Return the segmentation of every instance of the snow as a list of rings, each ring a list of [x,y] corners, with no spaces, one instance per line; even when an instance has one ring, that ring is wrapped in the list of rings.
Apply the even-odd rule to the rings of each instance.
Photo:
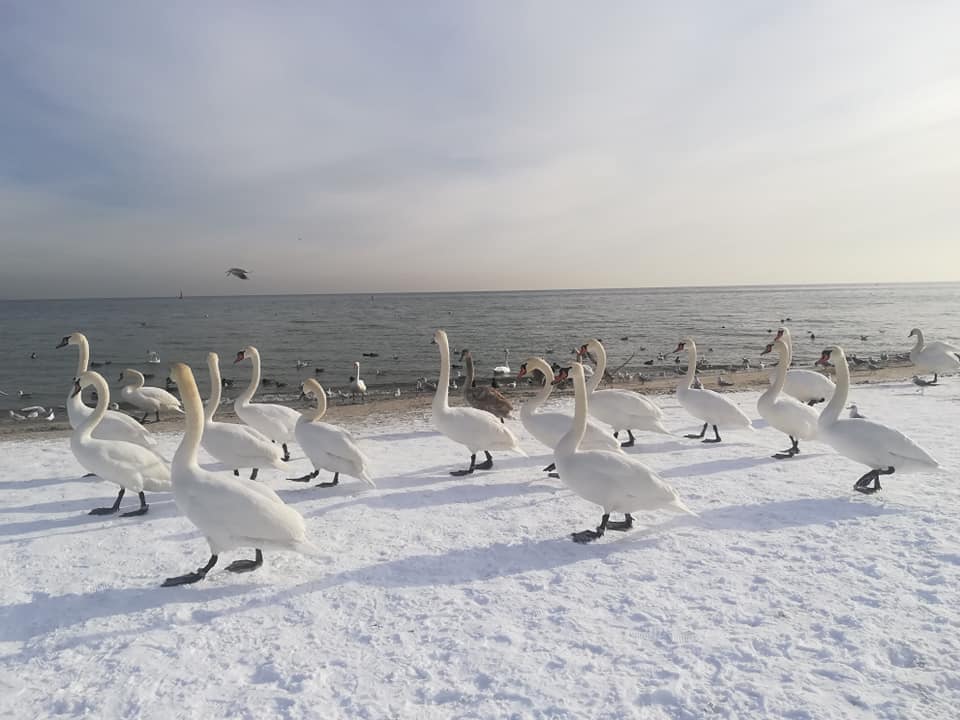
[[[725,432],[722,445],[642,434],[632,450],[673,484],[700,518],[641,513],[638,527],[583,547],[570,541],[568,533],[597,525],[601,512],[540,472],[552,457],[514,422],[529,459],[498,452],[494,471],[453,479],[447,471],[467,466],[468,453],[433,431],[428,414],[395,417],[373,414],[349,427],[372,462],[378,490],[349,478],[330,490],[286,483],[283,472],[264,468],[259,476],[303,514],[325,560],[269,551],[259,572],[237,576],[222,570],[229,561],[253,552],[229,553],[204,583],[161,589],[162,579],[198,568],[208,557],[207,545],[166,494],[152,494],[145,518],[91,518],[87,510],[113,501],[115,487],[82,476],[65,438],[0,443],[0,717],[184,718],[583,718],[948,718],[960,700],[960,510],[957,382],[919,392],[907,383],[855,387],[851,395],[866,415],[909,433],[945,465],[939,473],[885,477],[879,495],[859,496],[850,489],[864,469],[815,442],[802,443],[798,459],[777,462],[769,456],[790,442],[757,419],[757,432]],[[667,427],[679,433],[700,430],[672,396],[660,398]],[[757,392],[729,394],[754,419]],[[289,476],[308,471],[303,455],[295,452]],[[166,435],[160,449],[171,456],[179,436]]]

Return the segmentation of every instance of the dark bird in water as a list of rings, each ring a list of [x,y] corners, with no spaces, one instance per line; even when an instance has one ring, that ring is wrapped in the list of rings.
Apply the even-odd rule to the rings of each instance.
[[[249,271],[242,268],[232,267],[227,270],[225,274],[228,276],[234,276],[244,280],[248,279]]]

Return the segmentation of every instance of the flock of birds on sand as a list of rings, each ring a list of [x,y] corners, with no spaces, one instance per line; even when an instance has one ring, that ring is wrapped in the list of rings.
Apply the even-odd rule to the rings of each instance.
[[[192,368],[180,362],[170,367],[179,398],[162,388],[146,386],[142,372],[123,370],[121,397],[144,413],[140,420],[111,408],[109,383],[91,367],[88,338],[78,332],[63,338],[58,347],[76,346],[79,359],[67,403],[73,455],[90,474],[116,484],[120,490],[112,506],[93,508],[90,515],[118,514],[126,490],[138,493],[139,508],[122,514],[124,518],[148,513],[147,492],[172,491],[177,506],[207,539],[211,554],[206,564],[192,572],[166,579],[164,587],[202,581],[225,551],[252,546],[255,558],[235,561],[226,567],[230,572],[249,572],[263,565],[263,549],[285,549],[316,555],[301,515],[256,478],[260,467],[283,469],[290,459],[289,444],[298,443],[314,470],[291,481],[311,482],[324,470],[334,475],[318,487],[336,486],[342,473],[375,487],[367,457],[349,431],[323,421],[328,395],[314,378],[303,382],[302,396],[316,398],[316,407],[299,411],[284,405],[252,401],[261,381],[259,351],[250,345],[237,352],[234,363],[251,363],[250,383],[233,403],[239,424],[215,421],[222,390],[219,356],[211,352],[206,356],[211,395],[203,404]],[[519,420],[530,435],[553,452],[553,462],[543,470],[603,510],[599,526],[571,534],[576,543],[592,542],[609,531],[626,531],[634,525],[633,513],[662,509],[695,515],[671,486],[640,460],[624,451],[635,443],[635,431],[673,435],[663,424],[662,408],[640,392],[600,388],[608,357],[600,340],[590,340],[577,349],[577,362],[559,368],[535,356],[520,364],[517,380],[528,376],[541,384],[538,392],[520,408]],[[899,430],[865,419],[855,406],[846,406],[851,377],[842,347],[825,348],[816,364],[835,366],[836,383],[817,371],[791,368],[792,342],[789,330],[782,326],[762,352],[779,356],[771,383],[756,403],[760,416],[789,438],[791,445],[773,457],[785,460],[800,454],[800,442],[816,439],[867,468],[853,488],[868,495],[881,489],[880,476],[938,468],[937,460]],[[437,430],[469,452],[469,466],[449,473],[459,477],[494,468],[493,452],[509,451],[525,455],[506,420],[513,415],[512,403],[495,388],[474,385],[472,354],[460,352],[468,373],[462,391],[466,406],[450,406],[451,353],[447,333],[437,329],[433,339],[440,351],[440,373],[432,404],[432,420]],[[677,399],[686,412],[703,423],[699,433],[685,435],[706,443],[721,443],[721,430],[753,430],[751,419],[727,397],[696,385],[697,347],[692,337],[681,339],[675,352],[687,352],[687,370],[677,387]],[[960,371],[960,347],[940,342],[925,343],[921,330],[913,329],[916,343],[909,356],[918,369],[938,375]],[[185,414],[185,431],[171,462],[156,453],[156,439],[143,424],[151,413],[159,420],[161,410]],[[573,415],[543,408],[554,387],[571,379],[575,398]],[[198,465],[200,447],[232,471],[213,472]],[[96,391],[96,407],[84,404],[81,390],[90,387]],[[239,473],[250,467],[249,479]],[[819,413],[814,405],[827,403]]]

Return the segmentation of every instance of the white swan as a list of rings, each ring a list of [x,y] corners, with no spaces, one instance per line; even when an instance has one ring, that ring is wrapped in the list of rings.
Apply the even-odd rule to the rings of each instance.
[[[367,387],[365,383],[360,377],[359,370],[360,366],[359,362],[354,361],[354,374],[351,378],[349,387],[354,400],[359,395],[363,401],[366,398]]]
[[[255,560],[235,560],[226,569],[232,572],[247,572],[255,570],[263,564],[262,548],[288,549],[311,555],[317,554],[317,549],[307,538],[303,518],[297,511],[287,506],[273,490],[261,483],[205,470],[198,466],[198,451],[204,429],[203,407],[193,374],[189,367],[177,362],[171,368],[171,374],[180,389],[185,404],[186,430],[172,462],[173,493],[177,506],[204,535],[210,547],[211,556],[206,565],[191,573],[166,579],[162,586],[172,586],[193,583],[203,579],[217,562],[220,552],[244,546],[255,548]]]
[[[504,349],[504,360],[502,365],[497,366],[493,368],[493,375],[506,375],[512,373],[511,369],[509,365],[509,349]]]
[[[245,391],[234,402],[235,412],[242,421],[258,430],[271,440],[281,443],[284,461],[288,461],[290,457],[287,443],[295,440],[295,427],[301,413],[282,405],[265,403],[250,403],[260,383],[261,365],[259,351],[253,346],[248,346],[237,353],[234,363],[238,363],[248,358],[252,361],[251,379]]]
[[[788,370],[782,392],[793,397],[802,402],[812,406],[820,402],[829,401],[833,396],[835,385],[829,378],[818,372],[811,370],[793,368]],[[780,327],[774,339],[784,339],[792,355],[792,337],[787,327]],[[770,373],[771,383],[777,372],[775,371]]]
[[[551,394],[555,377],[551,366],[540,357],[531,357],[521,364],[517,378],[522,379],[527,373],[538,370],[544,375],[545,381],[543,386],[534,397],[523,404],[520,411],[520,420],[524,427],[536,439],[551,450],[555,449],[563,437],[569,430],[572,419],[570,415],[556,411],[543,411],[539,410]],[[610,433],[589,419],[581,445],[586,450],[607,450],[613,452],[622,452],[620,444]],[[543,469],[548,472],[555,469],[555,462]]]
[[[234,474],[239,475],[239,468],[252,467],[251,479],[256,479],[260,467],[271,466],[279,469],[284,467],[281,448],[253,427],[236,423],[223,423],[214,421],[214,416],[220,404],[222,386],[219,365],[219,356],[211,351],[207,356],[207,362],[211,385],[210,396],[205,407],[205,421],[201,444],[208,453],[228,467],[234,469]]]
[[[157,441],[146,428],[129,415],[109,409],[93,431],[93,437],[97,439],[125,441],[150,448],[157,446]],[[93,409],[83,402],[82,394],[73,393],[74,386],[72,383],[66,404],[68,419],[72,428],[76,428],[93,413]],[[79,378],[89,368],[89,344],[84,334],[76,332],[68,336],[64,336],[56,347],[59,348],[75,344],[78,348],[78,363],[75,378]]]
[[[784,339],[780,338],[767,345],[761,354],[766,354],[775,349],[780,354],[774,382],[757,400],[757,411],[773,427],[788,435],[792,444],[790,448],[773,456],[778,459],[792,458],[799,453],[799,440],[811,440],[816,436],[819,414],[811,407],[792,397],[781,394],[791,360],[791,351]]]
[[[599,390],[597,389],[604,376],[607,360],[605,349],[600,341],[593,339],[580,347],[580,357],[592,352],[596,357],[597,367],[587,387],[587,391],[590,396],[589,410],[592,416],[613,427],[615,439],[621,430],[627,430],[628,439],[621,447],[632,447],[635,442],[633,429],[671,435],[662,423],[663,413],[659,406],[641,394],[630,391],[615,389]]]
[[[687,337],[680,342],[674,352],[678,353],[686,349],[688,356],[688,368],[685,376],[678,386],[677,394],[678,400],[687,412],[697,418],[705,422],[699,434],[687,434],[686,438],[703,439],[703,442],[716,443],[721,441],[718,426],[735,429],[752,429],[750,418],[727,398],[711,390],[704,388],[698,389],[692,388],[697,362],[697,348],[692,338]],[[715,435],[713,439],[704,438],[707,428],[712,424]]]
[[[144,423],[150,412],[155,412],[156,422],[160,421],[159,410],[164,409],[174,410],[183,413],[180,402],[174,395],[161,388],[144,386],[145,378],[143,374],[136,370],[127,368],[122,371],[118,380],[124,384],[121,390],[121,398],[126,402],[144,411],[144,415],[139,422]]]
[[[576,362],[571,369],[575,393],[575,412],[572,425],[555,449],[555,458],[562,482],[575,493],[603,508],[601,523],[596,530],[586,530],[571,534],[575,542],[586,543],[601,537],[606,530],[627,530],[634,524],[631,513],[643,510],[667,509],[695,515],[682,501],[676,491],[652,470],[638,460],[623,453],[602,450],[582,451],[579,447],[585,433],[589,402],[582,365]],[[609,522],[610,512],[625,513],[625,521]]]
[[[144,491],[157,492],[171,490],[170,465],[153,451],[136,444],[123,441],[98,439],[93,437],[93,432],[106,413],[109,400],[109,388],[105,379],[94,371],[86,371],[75,381],[74,393],[79,395],[84,387],[93,385],[98,395],[96,409],[80,423],[71,435],[71,448],[76,459],[85,469],[99,477],[120,486],[120,490],[112,507],[95,508],[88,514],[95,515],[115,514],[127,489],[138,492],[140,501],[140,509],[122,514],[127,517],[145,514],[148,510]]]
[[[931,372],[935,375],[931,384],[935,384],[938,379],[938,375],[942,373],[955,372],[960,369],[960,348],[951,344],[937,341],[925,344],[923,333],[919,328],[913,328],[907,338],[916,336],[916,342],[909,354],[911,362],[924,372]]]
[[[321,469],[334,472],[333,481],[318,483],[317,487],[330,487],[338,485],[340,473],[361,479],[373,487],[377,487],[369,474],[369,461],[357,445],[352,435],[346,430],[321,421],[327,409],[326,394],[321,386],[315,379],[309,378],[303,382],[302,391],[307,396],[313,395],[317,400],[317,408],[313,411],[302,411],[295,429],[296,439],[313,465],[314,471],[301,477],[290,479],[296,482],[307,482],[317,477]]]
[[[452,471],[450,475],[459,476],[470,474],[476,469],[487,470],[493,468],[493,460],[489,450],[506,450],[525,455],[519,445],[516,437],[507,426],[490,413],[470,407],[450,408],[448,400],[450,377],[450,353],[447,335],[443,330],[437,330],[434,339],[440,350],[441,358],[440,375],[432,405],[432,419],[437,430],[452,440],[467,447],[471,452],[470,467],[466,470]],[[487,459],[481,464],[476,464],[476,453],[483,450]]]
[[[853,489],[863,493],[872,493],[881,489],[879,476],[900,472],[913,472],[938,468],[939,463],[907,436],[892,428],[866,419],[840,419],[840,413],[846,404],[850,383],[847,362],[843,350],[835,345],[824,350],[818,364],[827,365],[832,358],[836,370],[837,388],[833,398],[821,413],[818,423],[818,439],[832,446],[839,454],[869,467],[870,471],[859,478]]]

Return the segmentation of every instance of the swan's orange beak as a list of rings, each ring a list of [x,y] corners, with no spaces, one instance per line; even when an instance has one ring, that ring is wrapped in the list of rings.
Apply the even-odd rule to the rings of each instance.
[[[561,368],[557,373],[556,377],[551,384],[554,385],[558,385],[564,382],[569,378],[569,374],[570,368],[568,367],[566,368]]]
[[[236,357],[234,361],[234,364],[238,363],[244,360],[245,358],[245,352],[243,351],[238,351]]]
[[[681,342],[677,345],[677,348],[672,352],[677,353],[678,353],[684,350],[685,346],[685,343]]]
[[[760,354],[763,355],[767,354],[771,352],[773,348],[773,343],[768,343],[765,348]]]
[[[522,363],[520,367],[519,371],[516,377],[517,381],[521,379],[527,374],[527,368],[526,363]]]
[[[75,380],[74,385],[74,389],[71,395],[71,397],[73,397],[81,393],[82,389],[79,380]]]
[[[777,332],[775,338],[775,340],[781,339],[784,333],[784,332],[783,328],[779,328]]]
[[[824,350],[820,358],[816,361],[815,365],[827,366],[830,364],[831,350]]]

